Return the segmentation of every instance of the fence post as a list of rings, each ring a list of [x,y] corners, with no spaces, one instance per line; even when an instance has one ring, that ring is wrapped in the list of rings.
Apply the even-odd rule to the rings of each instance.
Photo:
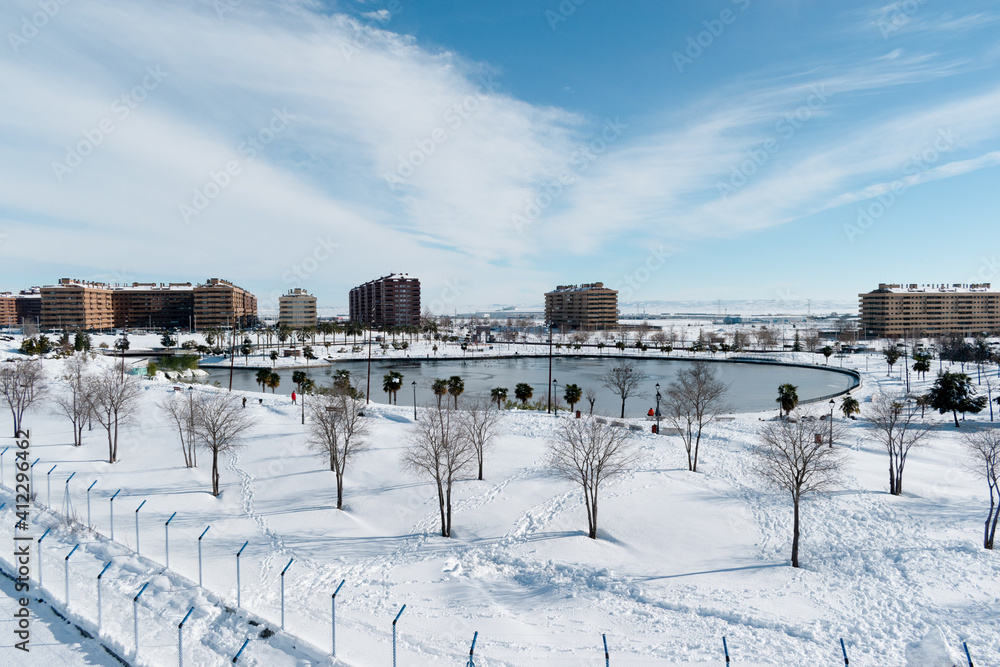
[[[87,489],[87,525],[88,531],[92,526],[91,517],[91,513],[90,492],[93,487],[99,481],[95,479],[92,483]]]
[[[243,652],[249,642],[249,638],[247,638],[241,647],[232,660],[233,664],[236,664],[240,656]]]
[[[281,588],[281,629],[285,630],[285,589],[284,578],[285,574],[295,559],[291,558],[280,574]]]
[[[729,665],[730,663],[730,657],[728,652],[728,648],[726,638],[727,637],[723,636],[723,644],[726,664]]]
[[[974,666],[968,647],[966,642],[963,642],[963,647],[965,651],[967,658],[968,663],[968,667],[974,667]]]
[[[165,523],[165,551],[166,555],[165,559],[166,561],[165,565],[168,570],[170,566],[169,563],[169,525],[173,518],[176,516],[177,512],[175,511]]]
[[[139,518],[139,512],[145,504],[146,500],[144,499],[136,509],[135,512],[136,539],[136,554],[139,555],[141,554],[140,547]]]
[[[241,608],[241,591],[240,568],[240,556],[241,554],[248,544],[247,540],[236,554],[236,563],[237,585],[237,608]]]
[[[393,667],[396,667],[396,628],[397,622],[405,609],[406,605],[404,604],[392,622],[392,645]]]
[[[849,660],[844,642],[845,641],[840,637],[840,642],[842,650],[844,661],[845,667],[849,665]]]
[[[46,530],[37,542],[38,552],[38,571],[39,577],[38,579],[39,587],[43,587],[43,568],[42,570],[43,563],[42,542],[52,529],[46,529]]]
[[[33,497],[35,494],[35,488],[33,474],[33,470],[35,465],[41,460],[39,456],[31,465],[29,469],[29,485],[30,487],[29,496]]]
[[[336,597],[346,580],[342,580],[332,595],[332,656],[336,659]]]
[[[51,509],[51,493],[50,476],[53,471],[57,468],[57,464],[53,465],[46,475],[47,487],[47,502],[46,504],[49,509]]]
[[[113,562],[109,561],[104,567],[97,577],[97,592],[98,614],[98,635],[100,635],[102,623],[101,585],[101,580],[103,575],[108,569]]]
[[[64,516],[69,517],[72,505],[69,493],[69,483],[75,475],[75,471],[70,474],[70,476],[65,480],[64,499],[65,504],[64,511]]]
[[[478,635],[478,631],[474,631],[474,635],[470,649],[469,660],[468,667],[475,667],[474,662],[474,651],[476,642]]]
[[[3,480],[3,456],[10,447],[5,447],[0,453],[0,487],[4,487]]]
[[[179,667],[183,667],[183,634],[182,632],[184,624],[193,612],[194,607],[192,606],[178,625],[178,663]]]
[[[114,542],[114,517],[113,504],[114,500],[122,489],[118,489],[113,495],[110,499],[110,525],[111,523],[110,539]]]
[[[150,582],[146,582],[133,599],[134,623],[134,632],[135,656],[138,656],[139,645],[138,618],[138,599],[146,589],[149,583]]]
[[[69,590],[69,559],[78,548],[80,544],[77,544],[67,555],[65,558],[65,591],[66,607],[68,612],[70,599]]]
[[[208,531],[210,527],[209,525],[198,538],[198,566],[199,578],[198,580],[199,586],[202,586],[202,544],[201,540]]]
[[[609,667],[610,664],[608,647],[607,645],[606,634],[602,634],[602,637],[604,648],[605,659],[606,663],[606,667]]]

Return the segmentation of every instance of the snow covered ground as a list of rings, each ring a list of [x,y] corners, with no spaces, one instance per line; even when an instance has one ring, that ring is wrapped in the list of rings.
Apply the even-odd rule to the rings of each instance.
[[[579,492],[545,469],[545,440],[560,423],[550,415],[512,411],[486,464],[486,480],[458,483],[452,539],[440,538],[434,488],[400,470],[399,459],[413,430],[411,410],[379,405],[372,408],[372,447],[348,469],[344,512],[336,512],[334,477],[307,448],[299,410],[280,394],[247,404],[260,421],[242,451],[224,461],[221,497],[210,496],[210,466],[203,452],[197,469],[185,469],[176,434],[154,407],[171,393],[169,383],[146,381],[140,420],[121,435],[119,463],[108,465],[106,437],[97,427],[74,449],[68,423],[43,409],[29,413],[36,486],[35,535],[52,528],[42,547],[44,587],[33,592],[32,654],[25,656],[12,648],[13,582],[0,578],[3,621],[0,625],[0,665],[119,664],[89,634],[97,636],[96,576],[104,566],[102,641],[133,665],[176,664],[178,623],[190,607],[196,609],[184,629],[185,665],[226,665],[250,637],[239,664],[274,665],[330,664],[331,592],[346,579],[337,601],[337,664],[362,666],[391,664],[391,621],[404,603],[397,644],[399,665],[458,665],[466,663],[472,635],[478,630],[477,666],[605,665],[601,635],[607,633],[612,665],[722,664],[723,635],[736,664],[841,665],[839,639],[844,638],[852,665],[933,665],[944,641],[955,651],[967,640],[977,665],[999,665],[1000,556],[980,548],[987,498],[985,485],[963,467],[959,435],[947,416],[927,416],[936,426],[927,445],[909,456],[903,497],[887,495],[887,457],[855,421],[843,441],[850,467],[840,490],[805,501],[801,569],[789,567],[791,501],[764,488],[750,472],[748,451],[766,414],[745,414],[710,427],[698,474],[687,472],[682,446],[675,437],[636,434],[646,459],[633,473],[608,485],[602,493],[600,540],[588,540]],[[853,393],[864,404],[877,388],[900,389],[899,368],[888,379],[884,362],[859,356],[844,360],[864,372],[864,384]],[[0,540],[12,544],[12,460],[8,451],[0,497]],[[133,656],[133,596],[149,581],[138,607],[140,650]],[[242,609],[236,610],[236,552],[248,540],[241,562]],[[285,632],[280,631],[280,571],[295,558],[285,577]],[[198,581],[197,539],[205,527],[203,586]],[[65,557],[76,543],[81,546],[70,560],[69,605],[65,606]],[[90,500],[93,530],[87,530],[86,489],[96,479]],[[166,569],[165,521],[177,511],[169,528],[170,570]],[[115,542],[110,542],[110,499],[115,490]],[[989,415],[978,415],[961,428],[988,427]],[[46,509],[46,473],[51,466],[52,509]],[[10,549],[2,550],[0,567],[12,571]],[[0,418],[0,428],[10,432],[10,414]],[[61,361],[45,361],[53,378]]]

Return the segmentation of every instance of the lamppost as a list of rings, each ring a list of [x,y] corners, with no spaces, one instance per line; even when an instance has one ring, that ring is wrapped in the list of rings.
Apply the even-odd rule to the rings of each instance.
[[[552,380],[553,388],[553,392],[554,414],[557,418],[558,415],[558,393],[557,389],[558,385],[556,378]]]
[[[413,403],[414,421],[417,421],[417,414],[416,391],[416,387],[417,383],[414,381],[412,382],[413,394]]]
[[[661,415],[659,407],[661,396],[659,383],[655,384],[656,392],[656,396],[655,394],[656,402],[655,414],[656,422],[656,432],[658,436],[660,433],[660,417]]]
[[[552,324],[550,320],[549,325],[549,375],[548,373],[549,381],[548,390],[551,391],[552,384],[552,346],[553,342],[552,335]],[[550,393],[547,403],[547,412],[551,413],[552,402]]]
[[[832,448],[833,444],[833,413],[835,405],[835,400],[831,398],[829,402],[830,406],[830,426],[829,447]]]

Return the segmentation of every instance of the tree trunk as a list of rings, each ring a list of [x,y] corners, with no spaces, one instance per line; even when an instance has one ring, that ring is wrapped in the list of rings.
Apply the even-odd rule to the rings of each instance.
[[[338,473],[336,476],[337,484],[337,509],[342,511],[343,507],[343,479],[342,475]]]
[[[587,513],[588,525],[588,537],[593,538],[596,532],[594,524],[593,515],[591,507],[590,498],[586,484],[585,483],[584,488],[585,508]]]
[[[898,495],[896,491],[896,474],[895,470],[894,459],[890,453],[889,474],[889,491],[891,495]]]
[[[478,455],[478,480],[481,481],[483,480],[483,454],[481,450]]]
[[[445,510],[445,501],[443,488],[440,478],[437,482],[437,486],[439,501],[439,508],[441,523],[441,533],[442,537],[448,537]]]
[[[691,468],[691,472],[697,472],[698,456],[700,444],[700,440],[701,432],[700,427],[695,439],[693,461]]]
[[[219,495],[219,483],[218,460],[218,449],[213,447],[212,476],[213,496],[218,497]]]
[[[622,397],[621,413],[620,418],[624,418],[625,416],[625,412],[626,398]]]
[[[450,538],[452,518],[452,507],[451,498],[452,482],[450,478],[449,479],[446,486],[446,504],[447,526],[447,534],[445,536]]]
[[[114,453],[112,437],[112,428],[109,423],[106,429],[108,438],[109,450],[109,457],[108,461],[110,465],[114,463]]]
[[[957,411],[953,410],[954,423],[955,423],[956,428],[960,428],[960,424],[957,415]]]
[[[990,511],[985,523],[984,540],[984,548],[992,550],[994,546],[994,540],[997,523],[997,518],[1000,517],[1000,511],[995,512],[996,504],[993,499],[993,495],[991,492],[991,502]]]
[[[594,496],[591,502],[591,512],[592,516],[591,525],[591,529],[589,537],[596,540],[597,538],[597,517],[598,507],[596,491],[595,488]]]
[[[799,505],[799,500],[797,497],[793,499],[794,512],[792,549],[791,558],[792,567],[797,568],[799,567],[798,555],[800,526]]]

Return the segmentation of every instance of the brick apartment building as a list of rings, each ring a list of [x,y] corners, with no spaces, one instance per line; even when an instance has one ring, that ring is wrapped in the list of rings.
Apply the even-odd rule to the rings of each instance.
[[[252,326],[257,323],[257,302],[255,296],[227,281],[215,278],[197,286],[187,283],[133,283],[129,285],[114,285],[63,278],[57,284],[40,287],[40,320],[42,329],[81,330],[98,330],[112,328],[189,328],[197,330],[211,327]]]
[[[859,295],[862,328],[867,336],[893,338],[908,336],[932,336],[946,334],[958,334],[968,336],[1000,333],[1000,291],[993,290],[988,282],[979,284],[923,285],[880,284],[878,289]]]
[[[596,330],[614,327],[618,325],[618,292],[604,286],[601,282],[588,284],[559,286],[554,290],[545,294],[545,320],[555,327],[590,330]]]
[[[24,290],[17,294],[7,293],[0,293],[0,326],[7,327],[19,327],[25,322],[40,323],[41,311],[41,304],[40,291],[38,287]]]
[[[384,328],[390,326],[416,326],[420,324],[421,313],[419,280],[404,274],[392,274],[366,283],[352,289],[349,295],[349,314],[351,322],[361,322],[377,328]]]
[[[279,326],[284,326],[294,329],[301,329],[307,327],[315,327],[318,321],[317,312],[317,300],[315,296],[309,294],[306,290],[299,288],[293,288],[286,294],[279,297]]]

